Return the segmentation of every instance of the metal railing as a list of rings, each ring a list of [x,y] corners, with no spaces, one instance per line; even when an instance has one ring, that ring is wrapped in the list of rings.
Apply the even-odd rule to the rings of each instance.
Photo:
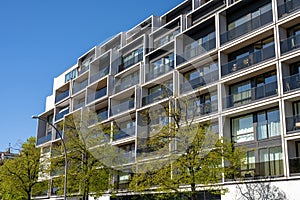
[[[280,5],[278,5],[278,14],[279,18],[280,18],[299,9],[300,9],[300,1],[298,0],[289,0],[291,1],[287,1]]]
[[[293,35],[286,39],[281,41],[280,43],[281,51],[282,55],[284,53],[286,53],[293,50],[300,48],[300,35]]]
[[[77,104],[73,106],[73,111],[74,111],[80,108],[84,107],[85,103],[86,102],[82,102],[82,103]]]
[[[197,46],[187,50],[184,53],[184,59],[186,59],[187,60],[192,58],[203,54],[215,48],[216,46],[216,39],[215,37],[201,44],[197,45]]]
[[[193,79],[185,82],[181,84],[181,93],[184,93],[200,87],[218,80],[219,78],[219,70],[215,70],[208,73]]]
[[[105,96],[106,96],[107,92],[107,88],[105,87],[100,89],[99,90],[92,94],[88,95],[87,100],[88,104],[89,103],[93,101],[101,98]]]
[[[229,95],[223,100],[225,108],[228,108],[240,105],[246,104],[259,99],[275,95],[277,94],[278,88],[277,81],[275,81],[258,87],[254,87],[250,89],[236,94]]]
[[[155,102],[165,98],[169,97],[173,95],[173,92],[170,90],[166,90],[168,89],[160,91],[150,94],[149,95],[142,98],[142,105],[144,106]]]
[[[229,62],[223,65],[222,66],[222,76],[235,72],[248,67],[256,64],[271,58],[275,57],[275,45],[273,44],[265,48],[263,48],[246,56]]]
[[[55,98],[55,103],[56,103],[68,97],[70,93],[70,92],[71,91],[67,90],[62,93],[58,94]]]
[[[134,108],[134,100],[129,100],[124,102],[123,102],[117,105],[111,107],[111,115],[115,115],[131,109]]]
[[[52,134],[52,133],[45,136],[41,137],[37,139],[37,145],[43,144],[47,142],[52,140]]]
[[[83,68],[83,65],[80,69],[82,70],[78,71],[78,76],[79,76],[89,70],[89,65],[85,66]]]
[[[202,103],[198,105],[197,106],[193,105],[189,108],[188,109],[186,114],[188,119],[189,119],[201,116],[215,112],[219,111],[218,110],[218,101],[216,100],[213,101],[205,103]]]
[[[273,20],[272,10],[269,11],[264,13],[242,24],[232,29],[221,34],[221,44],[223,44],[229,41],[239,37],[250,32],[263,26],[267,24],[272,22]]]

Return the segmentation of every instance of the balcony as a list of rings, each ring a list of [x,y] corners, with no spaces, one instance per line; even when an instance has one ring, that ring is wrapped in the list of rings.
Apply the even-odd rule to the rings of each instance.
[[[224,76],[251,66],[259,63],[268,59],[275,57],[275,51],[274,44],[273,44],[269,46],[261,49],[246,56],[232,61],[224,65],[222,65],[222,76]]]
[[[97,119],[93,118],[94,119],[90,119],[89,124],[90,125],[92,125],[105,120],[108,119],[108,111],[107,110],[97,113]]]
[[[196,117],[198,117],[212,113],[217,112],[218,110],[218,104],[217,100],[215,100],[210,102],[204,103],[198,104],[196,108],[194,104],[194,106],[189,108],[186,115],[187,119],[192,119]]]
[[[188,92],[192,90],[194,90],[200,87],[218,80],[219,75],[219,71],[217,70],[215,70],[208,73],[203,76],[200,76],[191,80],[185,82],[181,84],[181,92],[182,94]]]
[[[130,87],[139,83],[139,78],[138,76],[134,76],[132,79],[124,81],[121,81],[121,80],[117,82],[117,85],[115,87],[115,91],[113,92],[117,93],[122,91]]]
[[[56,95],[55,99],[55,103],[57,103],[64,99],[68,97],[70,92],[69,90],[65,91],[64,92],[57,95]]]
[[[281,42],[281,53],[283,54],[299,48],[300,46],[300,35],[294,35],[282,41]]]
[[[64,116],[65,115],[69,113],[69,108],[65,110],[61,112],[60,111],[57,115],[56,113],[55,119],[56,121],[62,119]]]
[[[74,111],[85,106],[85,102],[84,102],[74,105],[73,110]]]
[[[232,29],[221,34],[221,44],[223,44],[239,37],[250,32],[259,28],[273,21],[272,10],[269,11],[264,13],[242,24]]]
[[[290,158],[289,161],[289,166],[290,174],[299,174],[300,172],[300,157],[296,157],[294,158]]]
[[[155,40],[153,45],[154,47],[154,49],[156,49],[164,45],[173,40],[176,35],[180,33],[180,28],[179,28],[175,30],[159,39]]]
[[[134,100],[129,100],[127,101],[126,101],[117,105],[113,106],[112,105],[111,111],[111,115],[116,115],[123,112],[134,108]]]
[[[299,9],[300,7],[300,1],[298,0],[289,0],[291,1],[287,1],[282,4],[278,6],[278,14],[279,18],[283,17]]]
[[[52,140],[52,133],[51,133],[47,135],[39,138],[37,140],[37,145],[40,145]]]
[[[87,100],[88,104],[89,103],[96,100],[101,98],[105,96],[106,96],[107,92],[107,88],[106,87],[99,90],[92,94],[88,95]]]
[[[300,87],[300,74],[293,74],[295,75],[285,77],[283,78],[284,88],[284,92],[287,92],[291,90],[299,89]]]
[[[170,97],[173,95],[173,92],[169,90],[165,90],[163,91],[159,91],[151,94],[147,96],[142,98],[142,105],[144,106],[158,101],[165,98]]]
[[[213,38],[209,40],[192,48],[185,51],[184,54],[184,59],[187,60],[188,60],[197,56],[204,54],[209,51],[215,48],[216,46],[216,40],[217,39]]]
[[[134,136],[135,134],[135,126],[134,126],[127,128],[123,129],[119,129],[118,133],[114,133],[114,140],[117,140],[122,139],[128,137]]]
[[[108,76],[109,71],[109,67],[105,67],[105,68],[96,73],[92,75],[91,74],[90,83],[92,83],[106,76],[107,74]]]
[[[126,69],[139,62],[143,60],[143,53],[139,53],[139,54],[124,62],[120,65],[119,64],[119,68],[118,72],[120,72]]]
[[[296,131],[299,131],[300,129],[300,115],[294,115],[292,116],[286,117],[286,130],[288,134],[292,133]]]
[[[256,87],[254,87],[248,90],[235,94],[230,95],[226,97],[225,97],[224,101],[226,109],[227,108],[233,107],[235,106],[247,104],[256,100],[268,97],[275,95],[277,95],[277,81],[275,81],[264,85]]]
[[[146,74],[146,81],[149,81],[156,78],[173,70],[174,68],[174,61],[172,61],[172,62],[166,65],[161,65],[159,68],[159,70],[152,71]],[[149,67],[152,69],[156,68],[155,67],[155,65],[153,64]]]
[[[79,69],[81,70],[78,70],[78,76],[79,76],[89,70],[89,65],[85,65],[87,66],[83,66]]]
[[[73,94],[74,94],[82,90],[86,87],[87,87],[88,83],[88,80],[86,80],[82,82],[77,84],[73,87]]]

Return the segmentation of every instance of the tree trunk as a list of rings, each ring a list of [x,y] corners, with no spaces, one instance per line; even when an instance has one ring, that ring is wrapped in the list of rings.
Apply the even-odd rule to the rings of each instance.
[[[27,192],[27,200],[31,200],[31,192]]]
[[[191,200],[196,200],[196,190],[195,183],[192,183],[191,186]]]

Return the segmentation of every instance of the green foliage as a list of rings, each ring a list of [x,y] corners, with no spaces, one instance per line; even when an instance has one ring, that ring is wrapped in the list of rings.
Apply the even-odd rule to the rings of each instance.
[[[20,199],[31,199],[31,194],[34,189],[38,193],[41,188],[38,185],[38,175],[41,170],[40,163],[40,149],[35,148],[35,138],[31,137],[23,144],[19,155],[15,158],[7,161],[2,165],[0,169],[1,189],[2,197],[4,200],[8,200],[13,199],[13,200]]]

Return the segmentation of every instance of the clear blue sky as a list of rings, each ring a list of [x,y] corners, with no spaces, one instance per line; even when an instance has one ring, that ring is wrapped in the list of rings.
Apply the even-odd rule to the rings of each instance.
[[[15,0],[3,1],[0,2],[0,56],[1,76],[0,80],[1,94],[0,103],[1,107],[0,122],[0,151],[5,151],[10,142],[13,148],[19,143],[25,141],[28,137],[36,135],[36,121],[31,119],[31,116],[37,114],[44,112],[46,96],[51,95],[53,79],[74,64],[81,55],[93,47],[110,37],[122,31],[126,31],[153,14],[160,16],[184,0],[129,0],[125,1],[119,0],[114,1],[94,0]]]

